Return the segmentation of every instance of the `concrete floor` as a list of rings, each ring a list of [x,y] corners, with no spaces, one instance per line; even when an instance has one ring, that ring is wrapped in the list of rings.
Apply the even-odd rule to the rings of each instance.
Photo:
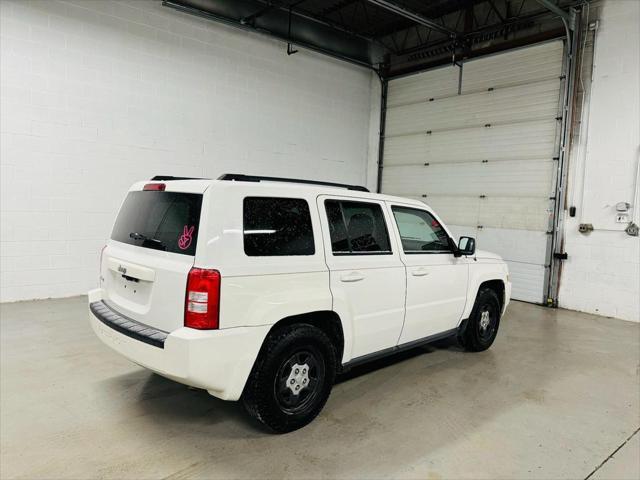
[[[640,425],[640,325],[562,310],[554,310],[517,302],[510,305],[493,348],[481,354],[465,353],[448,344],[413,351],[396,358],[360,368],[338,382],[322,414],[308,428],[283,436],[268,435],[245,416],[238,404],[224,402],[159,377],[123,359],[96,340],[86,320],[86,297],[1,305],[1,478],[257,478],[588,478],[640,478],[640,451],[637,431]]]

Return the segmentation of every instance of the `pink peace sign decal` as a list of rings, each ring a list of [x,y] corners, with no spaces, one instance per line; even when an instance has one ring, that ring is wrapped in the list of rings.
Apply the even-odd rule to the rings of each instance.
[[[188,227],[186,224],[183,229],[183,233],[180,236],[178,240],[178,247],[182,250],[188,249],[192,242],[192,236],[194,232],[195,226]]]

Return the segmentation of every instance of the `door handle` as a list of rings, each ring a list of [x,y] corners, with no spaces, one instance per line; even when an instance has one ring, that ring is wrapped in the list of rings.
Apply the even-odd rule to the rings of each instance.
[[[429,275],[430,272],[425,268],[420,267],[415,269],[411,272],[413,276],[424,276]]]
[[[362,280],[365,278],[363,274],[357,271],[354,271],[347,274],[342,275],[340,278],[342,282],[354,282]]]

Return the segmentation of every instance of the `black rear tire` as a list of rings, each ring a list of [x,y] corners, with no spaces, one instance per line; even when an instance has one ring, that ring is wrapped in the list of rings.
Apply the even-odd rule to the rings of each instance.
[[[490,347],[496,338],[500,322],[501,306],[499,298],[495,290],[488,287],[481,287],[476,298],[474,306],[463,331],[459,334],[458,339],[459,343],[468,351],[478,352],[486,350]]]
[[[335,378],[337,359],[335,349],[327,335],[316,327],[306,324],[295,324],[276,329],[270,333],[263,346],[260,354],[247,381],[241,400],[247,412],[274,432],[285,433],[301,428],[311,422],[323,408],[330,394]]]

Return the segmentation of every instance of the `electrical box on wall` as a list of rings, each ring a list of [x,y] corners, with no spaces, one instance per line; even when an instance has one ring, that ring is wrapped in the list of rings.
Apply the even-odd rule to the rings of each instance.
[[[620,202],[616,204],[616,211],[619,212],[628,212],[629,209],[631,205],[627,202]]]
[[[621,224],[629,224],[631,220],[630,221],[629,211],[631,204],[627,202],[618,202],[615,207],[616,209],[615,222]]]

